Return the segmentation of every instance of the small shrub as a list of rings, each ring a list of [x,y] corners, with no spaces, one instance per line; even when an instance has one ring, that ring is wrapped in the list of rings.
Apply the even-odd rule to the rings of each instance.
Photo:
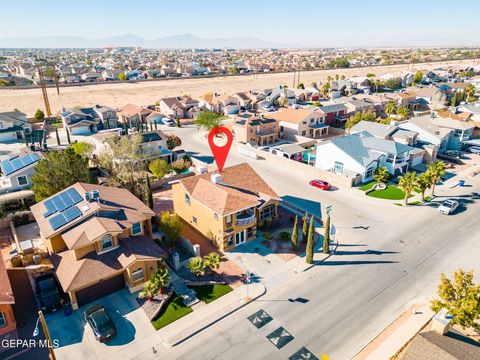
[[[12,220],[15,227],[16,227],[28,224],[33,222],[28,213],[24,213],[26,214],[16,215],[14,216]]]
[[[272,239],[272,235],[268,232],[264,232],[263,235],[264,239],[266,240],[270,240]]]
[[[280,234],[280,240],[285,241],[289,241],[291,237],[291,234],[290,233],[286,231],[282,231]]]

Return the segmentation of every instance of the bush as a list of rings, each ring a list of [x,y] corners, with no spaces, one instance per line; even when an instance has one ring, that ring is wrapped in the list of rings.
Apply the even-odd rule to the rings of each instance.
[[[282,231],[279,235],[280,235],[280,240],[285,241],[289,241],[291,237],[291,234],[290,233],[286,231]]]
[[[26,213],[19,215],[15,215],[12,220],[15,227],[16,227],[28,224],[34,222],[30,217],[31,216],[27,213]]]
[[[270,241],[268,240],[272,240],[272,235],[268,232],[264,232],[263,235],[264,239]]]

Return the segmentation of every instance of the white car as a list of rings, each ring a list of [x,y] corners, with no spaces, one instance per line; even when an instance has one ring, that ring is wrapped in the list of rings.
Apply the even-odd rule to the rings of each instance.
[[[174,126],[175,124],[174,120],[170,118],[166,117],[162,119],[163,124],[169,126]]]
[[[456,201],[452,200],[447,200],[443,202],[438,209],[439,212],[444,215],[448,215],[452,213],[456,210],[459,205],[460,204]]]
[[[478,154],[480,154],[480,146],[473,146],[469,148],[468,147],[468,151],[471,153]]]

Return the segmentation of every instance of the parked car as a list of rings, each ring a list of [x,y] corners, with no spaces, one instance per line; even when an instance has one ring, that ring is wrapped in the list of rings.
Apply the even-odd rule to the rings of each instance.
[[[439,212],[444,215],[448,215],[452,213],[458,208],[459,204],[457,201],[451,200],[447,200],[443,202],[438,209]]]
[[[44,312],[56,311],[57,309],[61,307],[61,297],[58,284],[53,273],[44,273],[34,276],[35,290],[41,306],[41,310]]]
[[[175,125],[175,121],[173,119],[166,117],[162,119],[162,123],[165,125],[169,126],[173,126]]]
[[[470,153],[479,154],[480,154],[480,146],[471,146],[473,147],[469,147],[468,150]]]
[[[329,183],[323,180],[312,180],[311,182],[310,180],[310,185],[321,189],[324,190],[329,190],[331,186]]]
[[[94,304],[96,305],[89,306],[84,312],[85,321],[90,325],[97,341],[104,342],[112,338],[116,335],[116,330],[115,326],[113,322],[107,313],[105,307],[99,304]]]
[[[457,150],[448,150],[447,152],[446,150],[444,154],[447,156],[453,157],[459,159],[462,157],[462,152],[461,152]]]

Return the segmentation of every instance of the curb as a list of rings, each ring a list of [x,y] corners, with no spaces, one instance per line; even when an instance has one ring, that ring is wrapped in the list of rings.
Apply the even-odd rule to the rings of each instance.
[[[330,253],[325,257],[321,260],[317,262],[317,264],[312,264],[306,268],[301,271],[305,272],[318,265],[318,262],[319,263],[323,262],[328,259],[333,255],[335,255],[335,251],[337,250],[339,243],[337,240],[335,243],[335,247],[331,253]]]
[[[172,343],[166,342],[161,342],[166,346],[171,348],[180,344],[196,335],[213,325],[239,310],[258,299],[266,294],[267,290],[264,285],[260,284],[263,289],[262,293],[256,296],[249,301],[241,304],[233,309],[222,315],[218,318],[205,325],[191,333],[176,341]]]

